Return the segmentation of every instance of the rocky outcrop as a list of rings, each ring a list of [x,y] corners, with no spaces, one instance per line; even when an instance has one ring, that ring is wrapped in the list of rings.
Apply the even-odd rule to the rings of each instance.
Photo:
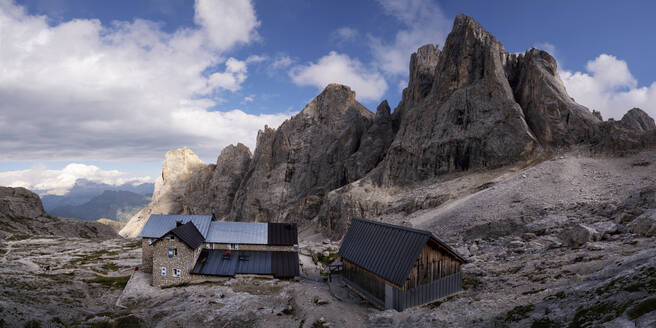
[[[624,115],[620,121],[620,123],[629,128],[637,132],[642,133],[647,132],[651,132],[656,130],[656,124],[653,119],[645,112],[639,108],[633,108]]]
[[[188,181],[183,197],[183,212],[191,214],[208,214],[213,213],[218,218],[223,218],[229,215],[232,208],[234,198],[242,181],[248,170],[252,155],[249,149],[244,145],[240,143],[236,145],[230,145],[223,149],[217,160],[216,164],[211,164],[199,170],[197,174],[192,175]]]
[[[641,215],[639,216],[628,225],[629,229],[634,233],[646,236],[656,236],[656,209],[651,209],[646,211]]]
[[[183,212],[183,198],[184,192],[187,188],[188,181],[207,166],[188,148],[183,148],[167,152],[162,167],[162,172],[156,181],[154,192],[151,202],[134,216],[130,220],[120,232],[120,235],[126,237],[136,237],[140,232],[151,214],[178,214]]]
[[[64,219],[51,216],[44,211],[41,200],[38,195],[24,188],[20,188],[0,187],[0,239],[8,238],[17,239],[29,238],[39,236],[46,236],[69,237],[101,239],[108,239],[117,237],[116,233],[109,227],[99,223],[82,221],[74,219]]]
[[[366,135],[376,119],[373,114],[355,100],[355,93],[347,86],[331,84],[298,114],[286,121],[277,129],[266,128],[258,134],[256,149],[245,180],[237,193],[233,206],[233,218],[262,221],[300,221],[314,217],[320,208],[323,197],[326,193],[357,179],[366,172],[360,164],[374,167],[376,154],[370,149],[362,149],[363,137],[365,142],[375,143],[375,135]],[[386,115],[381,114],[375,129],[380,129],[386,125]]]
[[[399,129],[383,163],[382,185],[411,184],[454,171],[495,167],[530,158],[540,147],[525,121],[522,109],[515,101],[513,92],[506,75],[507,53],[500,42],[470,17],[458,15],[441,53],[424,50],[414,55],[417,63],[424,63],[430,67],[437,59],[431,89],[427,92],[426,82],[431,80],[431,74],[421,74],[415,70],[425,67],[418,64],[411,66],[410,76],[413,82],[404,93],[405,99],[398,109],[402,114],[399,123]],[[411,77],[422,76],[420,83]]]
[[[543,146],[565,146],[585,142],[597,133],[597,125],[601,120],[583,106],[576,103],[567,93],[564,85],[558,74],[556,60],[546,52],[538,49],[530,49],[525,54],[517,56],[508,55],[508,64],[509,78],[516,100],[523,110],[527,124]]]

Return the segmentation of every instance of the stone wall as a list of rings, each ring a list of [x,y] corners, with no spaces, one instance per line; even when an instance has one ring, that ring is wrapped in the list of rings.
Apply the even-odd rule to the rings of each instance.
[[[153,254],[153,266],[152,275],[153,279],[152,283],[154,287],[162,287],[180,284],[191,281],[191,276],[190,271],[192,270],[198,256],[199,252],[190,248],[185,244],[177,240],[169,240],[163,239],[153,244],[154,251]],[[177,249],[177,254],[169,259],[168,253],[169,248]],[[175,277],[174,269],[181,269],[180,277]],[[162,267],[166,267],[166,275],[162,276]]]
[[[153,254],[154,246],[150,245],[149,244],[149,238],[142,238],[141,244],[142,250],[142,259],[141,270],[144,272],[151,273],[153,268]]]

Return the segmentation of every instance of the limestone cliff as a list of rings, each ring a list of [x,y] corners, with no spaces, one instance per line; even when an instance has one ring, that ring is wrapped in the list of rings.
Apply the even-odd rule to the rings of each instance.
[[[162,173],[156,180],[153,197],[150,203],[133,217],[129,221],[123,229],[119,232],[121,236],[128,237],[135,237],[139,234],[145,223],[151,214],[178,214],[183,212],[183,194],[187,187],[188,180],[207,166],[188,148],[184,148],[167,152],[162,167]]]

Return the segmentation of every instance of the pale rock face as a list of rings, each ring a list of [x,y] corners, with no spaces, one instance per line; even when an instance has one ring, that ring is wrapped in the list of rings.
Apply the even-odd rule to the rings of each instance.
[[[0,187],[0,214],[9,218],[34,218],[42,216],[47,216],[47,214],[44,210],[39,196],[24,188],[18,188]]]
[[[119,232],[121,236],[132,238],[138,235],[151,214],[179,214],[183,212],[182,200],[182,196],[187,185],[188,180],[206,166],[188,147],[167,152],[162,167],[162,174],[156,181],[153,197],[150,203],[130,220],[123,229]]]
[[[626,113],[622,118],[620,122],[626,126],[632,129],[637,132],[650,132],[656,130],[656,124],[653,119],[647,113],[642,110],[638,108],[633,108]]]

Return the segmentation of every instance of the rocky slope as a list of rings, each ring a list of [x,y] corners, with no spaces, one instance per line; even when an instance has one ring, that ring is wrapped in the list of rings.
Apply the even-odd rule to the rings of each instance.
[[[41,201],[38,195],[24,188],[20,188],[0,187],[0,239],[11,239],[15,240],[20,239],[39,236],[76,237],[99,239],[107,239],[117,237],[116,233],[108,226],[94,222],[86,222],[74,219],[64,219],[51,216],[44,211]]]
[[[656,145],[656,131],[653,120],[641,109],[631,109],[621,121],[603,121],[599,115],[576,103],[567,93],[558,73],[556,60],[544,50],[531,49],[520,55],[508,53],[500,42],[469,16],[458,15],[442,50],[436,45],[422,46],[410,59],[409,82],[400,102],[392,114],[386,100],[379,105],[375,115],[356,101],[354,92],[345,86],[331,84],[301,111],[276,129],[266,127],[260,132],[253,155],[242,145],[230,146],[223,151],[214,165],[191,169],[183,157],[167,155],[166,163],[176,161],[185,171],[173,189],[159,181],[154,199],[121,233],[127,236],[135,236],[150,213],[179,213],[210,214],[213,208],[217,217],[231,220],[282,221],[309,224],[320,223],[318,227],[332,237],[339,238],[352,218],[358,216],[371,218],[389,214],[406,215],[417,210],[437,207],[450,199],[463,197],[477,191],[473,189],[424,194],[425,186],[446,186],[449,180],[463,175],[500,169],[529,167],[550,158],[561,149],[581,146],[603,155],[623,155]],[[161,198],[167,198],[166,206],[160,206]]]

